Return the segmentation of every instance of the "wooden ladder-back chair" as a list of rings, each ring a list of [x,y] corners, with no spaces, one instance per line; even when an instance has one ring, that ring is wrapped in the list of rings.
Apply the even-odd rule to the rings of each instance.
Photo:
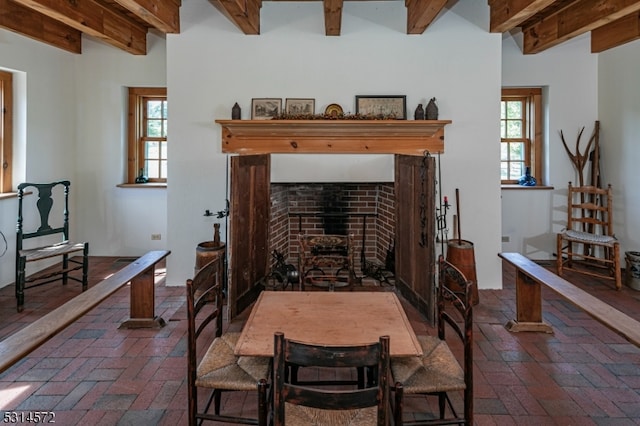
[[[564,270],[569,270],[591,276],[613,280],[617,290],[621,290],[622,278],[621,280],[620,245],[613,232],[613,200],[611,184],[604,188],[600,188],[593,186],[574,187],[570,181],[568,185],[567,226],[562,232],[557,234],[557,274],[561,276]]]
[[[66,285],[69,279],[82,283],[82,290],[87,290],[89,242],[73,242],[69,240],[69,192],[70,182],[65,180],[51,183],[22,183],[18,185],[18,207],[16,245],[16,269],[15,290],[18,313],[24,310],[24,290],[52,282],[62,280],[62,284]],[[27,188],[36,188],[38,200],[34,203],[37,208],[40,221],[39,227],[34,232],[24,232],[24,225],[24,196]],[[45,274],[35,274],[26,278],[26,263],[62,256],[62,263],[61,268]],[[53,210],[54,200],[59,194],[60,189],[63,193],[63,201],[62,208]],[[25,240],[38,238],[37,247],[25,247]],[[61,238],[55,242],[43,245],[42,241],[50,240],[50,235],[57,235]],[[78,270],[82,270],[82,276],[78,278],[69,273]],[[76,254],[80,255],[81,259],[77,260],[70,256]],[[60,213],[51,215],[54,211]]]
[[[212,260],[198,271],[193,279],[188,279],[186,283],[188,331],[187,357],[188,363],[188,409],[190,426],[208,420],[229,423],[262,425],[259,420],[266,417],[267,405],[267,380],[270,374],[271,359],[262,357],[247,357],[233,355],[240,333],[232,332],[223,333],[223,293],[217,260]],[[221,394],[229,391],[255,392],[258,408],[258,415],[254,418],[249,418],[220,414]],[[207,390],[208,394],[203,409],[199,409],[200,401],[198,389]],[[212,401],[214,405],[213,412],[209,412]]]
[[[277,426],[290,425],[302,426],[325,425],[337,426],[354,425],[373,425],[384,426],[389,425],[392,417],[390,404],[389,367],[390,358],[389,351],[390,340],[388,336],[381,336],[379,342],[364,345],[342,346],[315,345],[286,339],[283,333],[277,332],[274,336],[273,424]],[[345,369],[364,367],[373,369],[372,380],[364,387],[335,387],[330,389],[290,383],[287,379],[287,366],[291,364],[309,367]]]
[[[300,287],[303,291],[305,284],[328,288],[332,292],[335,288],[353,286],[357,279],[355,274],[354,259],[354,234],[344,235],[327,234],[323,235],[315,235],[299,234],[299,261]]]
[[[403,425],[456,424],[473,425],[473,334],[472,299],[474,282],[468,280],[460,270],[440,256],[439,261],[439,276],[437,304],[437,336],[417,336],[424,352],[421,357],[404,357],[392,359],[391,368],[393,380],[403,384],[403,395],[438,395],[439,416],[415,421],[403,420]],[[454,391],[463,395],[463,412],[455,408],[450,395]],[[444,339],[454,334],[455,341]],[[454,356],[454,352],[462,352],[459,357]],[[402,407],[396,407],[395,411],[402,412]],[[453,333],[444,333],[449,327]],[[462,360],[461,366],[457,358]]]

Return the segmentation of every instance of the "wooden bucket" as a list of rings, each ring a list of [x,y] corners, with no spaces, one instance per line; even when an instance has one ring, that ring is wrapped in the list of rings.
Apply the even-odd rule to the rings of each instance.
[[[472,303],[475,305],[479,303],[479,295],[477,285],[477,280],[475,262],[474,246],[472,242],[464,240],[453,239],[449,241],[447,245],[447,253],[446,260],[460,270],[464,274],[467,279],[475,284],[472,293]]]
[[[223,265],[223,260],[225,252],[225,244],[213,241],[206,241],[198,244],[196,248],[196,259],[194,271],[194,274],[207,264],[215,260],[219,262],[219,267],[221,272]]]

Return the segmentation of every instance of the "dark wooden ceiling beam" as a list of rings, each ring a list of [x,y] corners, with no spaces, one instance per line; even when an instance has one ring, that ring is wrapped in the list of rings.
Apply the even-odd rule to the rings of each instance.
[[[260,35],[260,12],[262,1],[260,0],[210,0],[210,2],[218,9],[242,31],[247,35]]]
[[[58,21],[18,4],[11,0],[0,0],[0,27],[72,53],[81,53],[81,43],[82,37],[81,32]]]
[[[339,36],[341,33],[341,20],[342,16],[343,0],[323,0],[324,13],[325,27],[325,36]]]
[[[176,34],[180,32],[180,21],[179,12],[181,4],[179,0],[114,0],[114,1],[134,14],[148,24],[164,33]]]
[[[522,29],[524,37],[523,50],[525,54],[538,53],[572,38],[640,10],[640,0],[578,0],[567,7],[537,22]]]
[[[407,34],[422,34],[444,7],[448,0],[405,0],[405,5],[407,9]]]
[[[598,53],[624,44],[636,40],[640,39],[640,12],[636,12],[592,30],[591,35],[591,53]]]
[[[132,21],[123,15],[105,7],[93,0],[73,1],[51,0],[13,0],[18,4],[39,12],[91,36],[98,38],[111,45],[133,54],[142,55],[146,54],[146,39],[147,29],[141,25]]]
[[[519,26],[524,22],[556,1],[557,0],[489,0],[490,10],[490,32],[495,33],[501,33],[509,31]]]

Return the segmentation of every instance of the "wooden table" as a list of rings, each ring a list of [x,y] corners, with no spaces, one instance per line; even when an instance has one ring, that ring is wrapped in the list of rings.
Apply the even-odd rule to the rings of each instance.
[[[315,344],[338,345],[350,345],[377,342],[382,335],[390,335],[390,356],[416,356],[422,354],[421,347],[397,296],[391,292],[279,292],[263,291],[256,302],[237,342],[235,354],[249,356],[273,356],[274,333],[278,331],[283,332],[287,338]]]

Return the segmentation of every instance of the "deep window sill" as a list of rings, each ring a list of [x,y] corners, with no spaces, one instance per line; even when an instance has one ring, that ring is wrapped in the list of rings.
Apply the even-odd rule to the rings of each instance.
[[[516,184],[502,184],[501,187],[502,190],[552,190],[555,188],[552,186],[541,185],[531,186],[523,186]]]
[[[167,183],[151,183],[135,184],[124,183],[122,184],[118,184],[117,187],[122,188],[165,188],[167,187]]]
[[[0,193],[0,200],[5,199],[13,198],[17,197],[17,192],[9,192],[7,193]]]

